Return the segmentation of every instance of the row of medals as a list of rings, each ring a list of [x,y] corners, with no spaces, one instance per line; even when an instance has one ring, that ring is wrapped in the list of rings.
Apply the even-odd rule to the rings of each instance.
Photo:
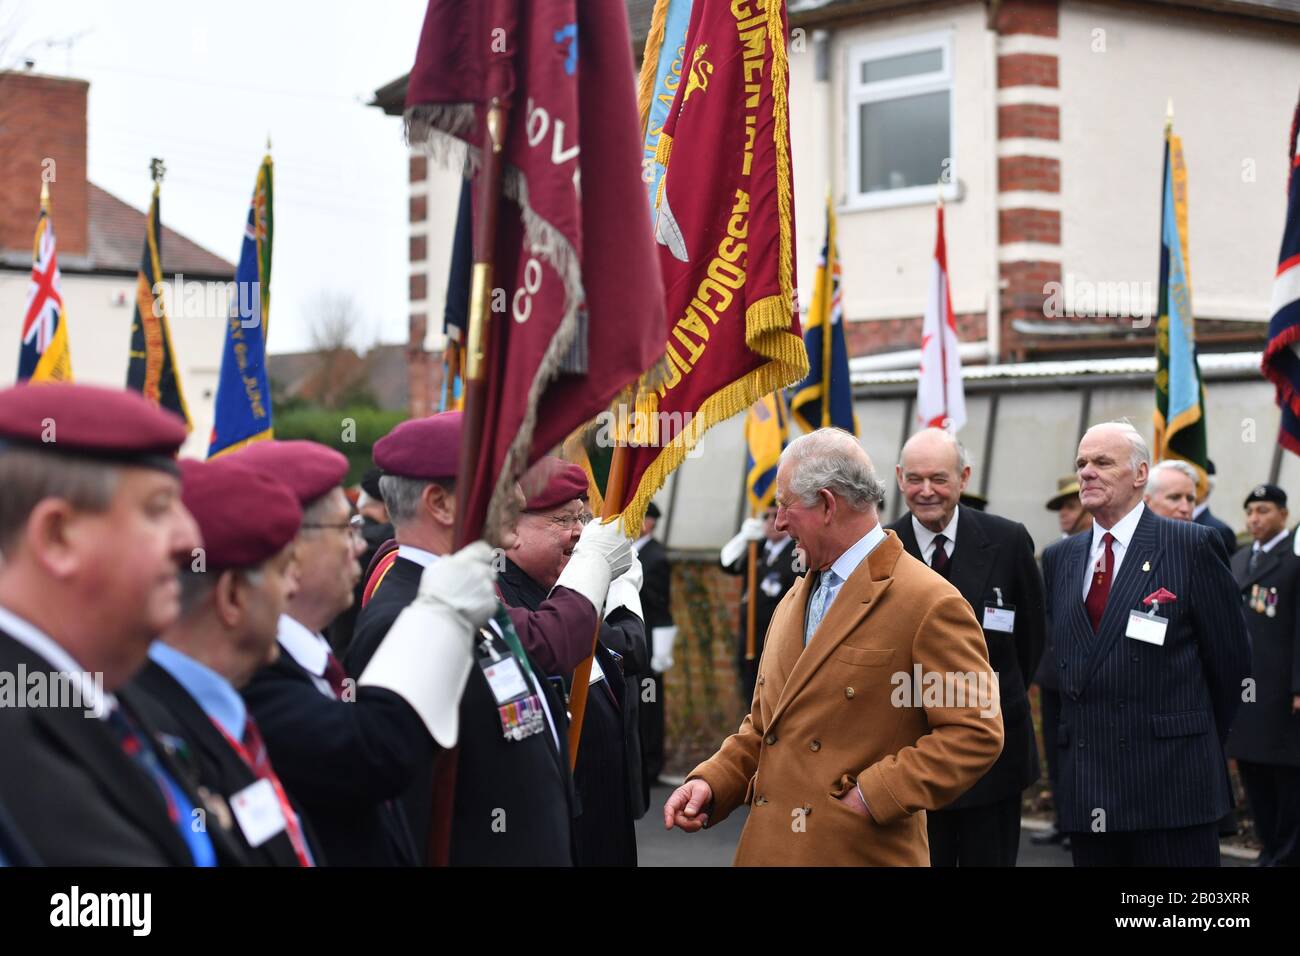
[[[1252,586],[1251,592],[1246,604],[1255,612],[1263,614],[1271,618],[1276,616],[1276,607],[1278,600],[1278,592],[1276,587],[1265,587],[1257,584]]]

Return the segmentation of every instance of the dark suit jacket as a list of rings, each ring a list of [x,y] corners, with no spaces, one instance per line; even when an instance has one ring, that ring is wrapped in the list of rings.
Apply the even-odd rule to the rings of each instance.
[[[1081,595],[1092,541],[1092,529],[1051,545],[1042,556],[1047,589],[1049,635],[1059,664],[1062,712],[1057,741],[1060,764],[1057,792],[1062,829],[1069,833],[1091,830],[1101,810],[1107,832],[1146,831],[1187,827],[1219,820],[1231,807],[1221,747],[1241,702],[1242,681],[1250,672],[1250,650],[1237,585],[1232,579],[1219,536],[1198,524],[1164,519],[1145,508],[1112,586],[1097,634],[1093,632]],[[1142,599],[1163,586],[1177,597],[1159,611],[1169,621],[1162,646],[1125,637],[1130,610],[1146,610]]]
[[[758,542],[758,567],[756,577],[758,588],[755,607],[755,660],[761,658],[765,637],[773,615],[777,606],[798,579],[799,575],[794,568],[795,541],[791,538],[769,561],[766,557],[766,542]],[[745,660],[745,651],[749,594],[741,593],[737,660]],[[748,549],[745,554],[730,565],[723,565],[725,573],[744,577],[748,575]],[[766,581],[774,593],[770,594],[762,587]]]
[[[477,663],[472,669],[461,702],[450,857],[452,865],[572,865],[573,794],[566,739],[567,722],[564,702],[543,676],[542,684],[561,745],[558,753],[549,730],[515,742],[503,737],[495,696]],[[578,593],[560,588],[537,614],[512,608],[511,618],[537,675],[553,673],[540,659],[589,654],[596,623],[595,608]],[[344,664],[350,673],[359,678],[400,611],[415,599],[424,568],[399,556],[363,610]],[[420,767],[402,795],[422,857],[429,843],[435,767],[430,759]],[[493,636],[493,644],[501,655],[510,653],[504,642]]]
[[[257,782],[259,778],[225,739],[199,704],[179,682],[151,659],[122,692],[137,712],[147,717],[157,733],[183,741],[186,746],[196,786],[220,799],[227,809],[231,796]],[[296,867],[300,864],[287,832],[283,830],[257,847],[250,846],[236,822],[229,836],[239,851],[236,859],[221,861],[223,865],[234,864]],[[302,808],[293,806],[301,821],[315,865],[325,864],[324,854],[314,841]]]
[[[85,716],[85,707],[30,707],[0,706],[0,799],[29,845],[44,864],[54,866],[192,866],[193,859],[183,839],[170,820],[164,799],[153,781],[126,755],[101,719]],[[0,671],[15,675],[20,664],[30,673],[50,674],[51,665],[20,643],[0,631]],[[185,787],[185,776],[160,749],[157,757],[177,782]],[[152,728],[136,713],[131,714],[141,731],[152,736]],[[193,793],[189,794],[196,808],[204,806]]]
[[[1236,534],[1230,526],[1212,513],[1208,506],[1203,512],[1194,519],[1195,523],[1211,528],[1219,534],[1224,544],[1228,556],[1233,555],[1238,547]]]
[[[1292,696],[1300,693],[1300,561],[1294,553],[1294,531],[1263,555],[1254,573],[1247,570],[1252,547],[1243,547],[1232,557],[1232,570],[1245,604],[1245,614],[1252,641],[1252,676],[1255,682],[1255,699],[1242,702],[1228,739],[1227,752],[1231,758],[1272,765],[1300,767],[1300,715],[1292,715]],[[1250,607],[1251,589],[1257,586],[1277,597],[1272,618]]]
[[[651,538],[641,549],[638,556],[643,569],[643,585],[640,593],[645,620],[645,628],[648,635],[655,627],[670,627],[674,625],[671,609],[671,567],[666,550],[658,540]]]
[[[2,805],[0,805],[0,867],[35,866],[42,865],[39,857],[23,836],[15,822]]]
[[[361,687],[352,702],[327,697],[289,653],[282,651],[276,663],[259,671],[242,693],[262,735],[273,765],[288,793],[304,810],[331,866],[416,866],[424,857],[413,842],[405,816],[395,798],[410,784],[418,769],[430,761],[437,747],[415,710],[400,696],[384,688]]]
[[[595,693],[603,688],[593,684],[579,744],[579,757],[573,773],[581,798],[581,815],[589,818],[620,819],[623,813],[633,820],[645,813],[641,781],[641,754],[638,718],[640,677],[649,671],[645,624],[633,612],[621,609],[602,622],[596,654],[610,693]],[[547,598],[547,591],[509,560],[497,583],[504,601],[509,605],[535,611]],[[618,768],[614,781],[600,779],[601,771],[594,772],[597,751],[605,755],[603,762],[608,768]],[[605,810],[592,804],[592,798],[601,803],[612,793],[618,795],[618,806]],[[610,783],[625,782],[621,789],[609,790]],[[559,675],[571,686],[572,673]]]
[[[947,579],[960,591],[982,625],[986,603],[997,603],[994,588],[1000,588],[1004,604],[1015,606],[1014,634],[989,629],[984,632],[991,666],[998,675],[1000,699],[1005,734],[1003,750],[994,766],[969,790],[947,807],[953,809],[987,805],[1014,796],[1039,778],[1039,764],[1027,692],[1045,644],[1046,626],[1043,584],[1034,556],[1034,544],[1024,525],[959,504],[956,539]],[[920,560],[921,554],[909,512],[888,527],[895,531],[908,554]]]

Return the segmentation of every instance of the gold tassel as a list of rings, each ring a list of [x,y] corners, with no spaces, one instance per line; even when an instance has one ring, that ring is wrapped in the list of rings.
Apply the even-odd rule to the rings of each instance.
[[[667,10],[670,0],[656,0],[649,31],[646,41],[638,84],[637,97],[641,134],[644,139],[647,130],[648,116],[653,98],[659,57],[665,33]]]

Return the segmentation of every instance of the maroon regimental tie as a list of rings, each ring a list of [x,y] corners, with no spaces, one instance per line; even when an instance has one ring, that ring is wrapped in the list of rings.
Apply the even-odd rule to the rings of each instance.
[[[950,558],[946,551],[945,546],[948,540],[944,534],[938,534],[934,539],[934,549],[930,563],[931,568],[946,579],[950,563]]]
[[[1098,631],[1100,623],[1110,592],[1114,566],[1114,557],[1112,547],[1115,538],[1109,531],[1103,535],[1104,549],[1100,562],[1093,570],[1093,579],[1085,601],[1085,605],[1094,633]]]
[[[344,699],[345,682],[347,678],[346,672],[338,660],[332,653],[328,653],[324,674],[325,679],[330,685],[336,697],[340,700]]]

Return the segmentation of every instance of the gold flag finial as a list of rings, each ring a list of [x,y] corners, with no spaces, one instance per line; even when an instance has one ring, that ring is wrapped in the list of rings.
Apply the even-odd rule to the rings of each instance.
[[[1166,133],[1170,132],[1172,129],[1174,114],[1172,97],[1169,97],[1167,103],[1167,109],[1165,119],[1165,127]]]
[[[50,201],[50,194],[48,181],[42,181],[42,185],[40,199],[41,208],[48,212]]]
[[[160,158],[155,157],[150,159],[150,172],[152,180],[156,184],[160,184],[165,176],[166,170],[164,161]]]

